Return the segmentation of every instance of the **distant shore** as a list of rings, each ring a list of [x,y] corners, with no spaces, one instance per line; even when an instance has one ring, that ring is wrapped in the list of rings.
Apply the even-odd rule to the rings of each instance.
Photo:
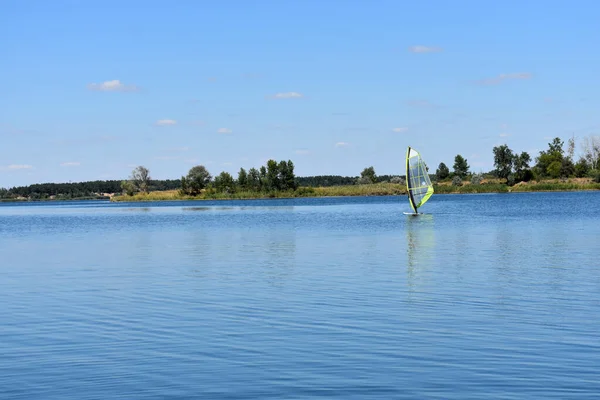
[[[120,193],[102,193],[92,196],[65,198],[60,196],[45,198],[31,198],[23,197],[8,199],[0,199],[0,203],[50,202],[59,201],[94,201],[109,200],[113,202],[179,201],[186,200],[243,200],[247,199],[292,198],[343,197],[407,195],[406,186],[402,184],[385,182],[381,183],[353,185],[323,186],[316,187],[302,186],[293,191],[278,191],[274,192],[252,191],[236,191],[232,193],[220,193],[213,190],[205,190],[197,196],[182,195],[177,189],[167,190],[157,190],[146,193],[137,193],[132,196],[125,195]],[[559,179],[538,181],[523,182],[510,186],[498,179],[485,180],[479,184],[475,184],[465,181],[458,187],[447,181],[436,183],[434,185],[435,194],[466,194],[489,193],[556,192],[581,191],[593,191],[600,190],[600,183],[595,183],[589,178],[573,178],[564,180]]]
[[[197,196],[181,195],[178,190],[154,191],[147,193],[137,193],[132,196],[122,195],[111,196],[111,201],[116,202],[172,201],[181,200],[232,200],[282,198],[338,197],[407,195],[406,186],[401,184],[385,183],[377,183],[375,184],[351,185],[320,187],[301,187],[294,191],[266,192],[258,192],[242,191],[231,193],[218,193],[205,191]],[[512,186],[494,181],[477,184],[465,182],[460,186],[455,186],[448,182],[434,184],[435,194],[464,194],[487,193],[545,192],[590,191],[600,190],[600,183],[595,183],[587,179],[570,179],[561,183],[560,180],[522,183]]]

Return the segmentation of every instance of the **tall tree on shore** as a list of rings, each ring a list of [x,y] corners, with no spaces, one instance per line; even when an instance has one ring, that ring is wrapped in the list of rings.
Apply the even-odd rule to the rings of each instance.
[[[464,178],[468,175],[469,171],[469,166],[467,162],[467,159],[463,158],[459,153],[455,158],[453,167],[454,171],[454,174],[462,178]]]
[[[281,160],[278,165],[278,189],[283,190],[285,190],[284,191],[288,189],[287,181],[288,169],[288,165],[286,161]]]
[[[449,177],[450,173],[449,168],[447,167],[445,163],[441,162],[438,167],[436,171],[436,178],[441,181]]]
[[[259,171],[255,168],[250,168],[250,169],[248,173],[248,189],[256,191],[260,190],[261,181],[260,179],[260,175]]]
[[[564,154],[563,146],[564,142],[559,137],[555,137],[552,142],[548,143],[548,151],[540,151],[539,155],[536,159],[536,165],[534,168],[538,176],[542,177],[549,176],[552,178],[567,177],[575,173],[575,169],[573,163]]]
[[[122,192],[129,196],[133,196],[136,190],[135,186],[131,180],[123,180],[121,183],[121,188]]]
[[[246,189],[248,185],[248,175],[245,169],[241,167],[238,173],[238,177],[237,182],[241,189]]]
[[[278,166],[278,174],[279,188],[282,190],[294,190],[297,188],[297,184],[294,172],[294,163],[290,160],[287,161],[281,160]]]
[[[149,171],[146,167],[142,166],[137,166],[132,172],[130,180],[132,181],[136,189],[144,193],[148,192],[149,183],[151,179]]]
[[[512,150],[505,144],[504,145],[496,146],[493,149],[495,170],[494,171],[497,177],[500,178],[506,179],[507,183],[509,176],[512,172],[513,167],[514,157]]]
[[[182,191],[187,194],[194,195],[198,194],[211,182],[212,178],[211,174],[208,171],[203,165],[198,165],[191,168],[188,172],[187,176],[182,178]]]
[[[234,180],[230,173],[224,171],[214,178],[214,187],[218,192],[233,193],[234,191]]]
[[[369,166],[369,167],[364,168],[358,181],[359,184],[369,184],[374,183],[377,181],[377,177],[373,166]]]
[[[280,186],[279,179],[279,166],[277,162],[272,159],[267,160],[266,174],[266,178],[268,190],[278,190]]]
[[[259,186],[261,190],[268,190],[269,186],[267,176],[267,169],[264,165],[259,168],[260,185]]]
[[[298,184],[294,171],[295,166],[291,160],[287,160],[287,173],[285,178],[288,189],[296,190],[298,188]]]
[[[515,175],[515,180],[519,182],[522,181],[529,181],[533,175],[530,169],[529,163],[531,162],[531,156],[526,152],[521,152],[519,155],[515,154],[513,163]]]

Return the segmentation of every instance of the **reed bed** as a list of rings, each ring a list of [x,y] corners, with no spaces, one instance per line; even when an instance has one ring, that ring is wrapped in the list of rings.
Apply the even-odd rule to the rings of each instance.
[[[111,201],[126,201],[131,202],[154,201],[199,200],[263,199],[268,198],[326,197],[355,196],[373,196],[406,195],[407,191],[405,185],[389,183],[377,183],[375,184],[334,186],[326,187],[301,187],[294,191],[277,191],[271,192],[239,191],[232,193],[220,193],[208,190],[196,196],[183,195],[178,190],[158,191],[147,193],[138,193],[132,196],[113,196]],[[436,194],[461,194],[484,193],[531,192],[542,191],[563,191],[600,190],[600,183],[593,183],[588,181],[558,182],[533,182],[518,184],[511,187],[506,184],[495,181],[478,184],[471,184],[466,182],[459,186],[455,186],[448,184],[434,184],[434,190]]]

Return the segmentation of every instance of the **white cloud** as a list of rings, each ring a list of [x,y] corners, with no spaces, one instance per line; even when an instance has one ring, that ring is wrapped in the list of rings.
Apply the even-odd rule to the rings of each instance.
[[[508,133],[500,133],[499,136],[502,137],[508,137],[511,135]]]
[[[428,46],[420,45],[417,45],[409,47],[409,51],[413,53],[428,53],[441,52],[443,48],[437,47]]]
[[[273,98],[282,99],[298,98],[302,98],[304,96],[300,93],[296,92],[284,92],[280,93],[277,93],[272,96]]]
[[[2,169],[9,170],[26,170],[31,169],[34,167],[32,165],[24,164],[12,164],[7,166],[2,168]]]
[[[220,134],[227,134],[232,133],[232,130],[227,128],[219,128],[217,132]]]
[[[310,154],[310,151],[305,149],[299,149],[295,151],[295,154],[302,155],[306,155]]]
[[[87,85],[89,90],[98,91],[104,91],[127,92],[136,91],[140,89],[134,85],[126,85],[118,80],[113,80],[109,81],[106,81],[102,83],[92,83]]]
[[[65,167],[67,167],[80,166],[80,162],[64,162],[60,164],[60,166]]]
[[[168,119],[163,119],[156,121],[155,125],[156,124],[158,126],[172,126],[177,124],[177,122],[176,120]]]
[[[229,166],[233,165],[232,162],[224,162],[223,161],[222,166]]]
[[[478,81],[479,84],[486,85],[491,85],[498,84],[506,80],[524,80],[532,78],[532,74],[527,72],[520,73],[507,73],[509,74],[504,73],[492,78],[489,78]]]
[[[406,127],[397,127],[392,129],[394,132],[401,133],[408,131],[408,128]]]
[[[335,145],[335,147],[345,147],[349,146],[349,143],[347,142],[337,142]]]

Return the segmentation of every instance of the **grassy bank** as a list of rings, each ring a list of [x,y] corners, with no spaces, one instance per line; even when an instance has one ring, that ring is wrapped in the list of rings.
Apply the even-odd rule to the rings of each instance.
[[[365,185],[331,186],[329,187],[302,187],[294,191],[261,192],[245,191],[240,191],[233,193],[217,193],[206,191],[197,196],[192,196],[182,195],[176,190],[151,192],[146,194],[142,193],[138,193],[132,196],[113,196],[112,201],[157,201],[180,200],[207,200],[230,199],[246,199],[279,198],[316,197],[351,196],[372,196],[395,195],[402,195],[406,194],[406,187],[400,184],[384,183]]]
[[[351,185],[324,187],[302,187],[295,191],[284,191],[267,193],[263,192],[241,191],[233,193],[218,193],[206,191],[197,196],[191,196],[181,195],[177,190],[159,191],[151,192],[147,194],[139,193],[132,196],[114,196],[111,201],[131,201],[135,202],[144,201],[193,200],[244,199],[279,198],[316,197],[363,196],[407,195],[406,189],[404,185],[388,183],[379,183],[367,185]],[[521,183],[511,187],[498,181],[491,181],[475,185],[464,181],[462,186],[453,186],[448,181],[433,185],[437,194],[501,193],[518,192],[565,191],[600,190],[600,183],[594,183],[589,180],[580,179],[564,182],[558,181],[549,181]]]
[[[3,202],[42,202],[65,201],[71,201],[104,200],[108,200],[111,198],[108,196],[86,196],[82,197],[73,197],[75,198],[67,197],[58,197],[36,198],[0,198],[0,203]]]

